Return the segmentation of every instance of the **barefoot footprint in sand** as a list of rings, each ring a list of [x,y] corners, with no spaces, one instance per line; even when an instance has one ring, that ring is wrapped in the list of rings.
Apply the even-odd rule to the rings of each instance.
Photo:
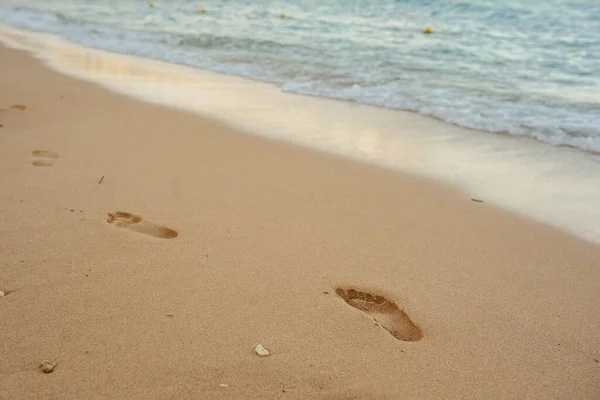
[[[0,112],[8,111],[13,110],[23,111],[27,109],[28,108],[26,105],[22,105],[18,104],[12,106],[8,109],[0,109]],[[4,125],[0,123],[0,128],[3,128],[4,126]]]
[[[141,233],[159,238],[170,239],[174,238],[178,236],[178,232],[169,228],[165,227],[143,220],[140,216],[130,213],[117,211],[117,212],[108,213],[107,222],[118,227]]]
[[[396,338],[403,341],[420,341],[423,337],[423,333],[397,305],[384,297],[379,295],[375,295],[350,288],[349,289],[337,288],[335,293],[344,300],[349,305],[364,312],[371,317]]]
[[[18,104],[10,106],[8,109],[0,109],[0,113],[1,112],[13,110],[23,111],[27,109],[28,107],[29,106]]]
[[[51,151],[41,150],[35,150],[31,152],[32,156],[38,158],[31,163],[35,166],[47,167],[53,165],[60,156],[56,153]]]

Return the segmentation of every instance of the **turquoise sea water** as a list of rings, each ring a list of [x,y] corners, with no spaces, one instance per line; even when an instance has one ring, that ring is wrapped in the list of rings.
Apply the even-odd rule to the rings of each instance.
[[[471,128],[528,136],[553,145],[564,145],[600,152],[600,3],[596,0],[548,0],[544,2],[529,0],[332,0],[327,2],[315,0],[277,1],[251,0],[156,0],[150,8],[149,1],[105,0],[38,0],[18,1],[0,0],[0,22],[22,28],[58,34],[80,44],[112,51],[148,57],[273,83],[285,91],[346,100],[395,109],[410,110]],[[433,35],[422,34],[425,26],[433,28]]]

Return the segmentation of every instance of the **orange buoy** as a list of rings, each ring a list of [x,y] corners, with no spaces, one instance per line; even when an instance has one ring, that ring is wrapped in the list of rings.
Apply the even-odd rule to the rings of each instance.
[[[285,18],[285,14],[283,13],[281,13],[280,16],[281,19]]]
[[[426,34],[430,34],[432,33],[432,29],[430,27],[426,27],[423,32]]]

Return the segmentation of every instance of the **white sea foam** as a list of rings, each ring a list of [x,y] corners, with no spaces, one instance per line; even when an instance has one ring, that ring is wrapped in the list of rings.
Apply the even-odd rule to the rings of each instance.
[[[346,2],[305,0],[300,4],[281,2],[293,14],[283,23],[269,15],[271,3],[258,1],[208,2],[210,12],[200,17],[193,0],[173,0],[151,9],[143,2],[97,2],[82,4],[71,0],[31,0],[24,4],[0,6],[0,22],[27,29],[57,34],[88,47],[151,58],[271,83],[288,92],[338,99],[387,108],[413,111],[468,128],[528,137],[557,146],[569,146],[600,153],[600,43],[592,32],[600,30],[600,7],[586,1],[585,15],[578,6],[555,0],[539,5],[504,2],[426,2],[371,0],[367,3],[356,0],[354,9]],[[441,31],[426,38],[420,32],[423,14],[437,21]]]
[[[250,132],[387,167],[441,179],[462,189],[471,195],[569,231],[583,238],[600,244],[600,158],[580,151],[549,146],[530,139],[504,135],[491,135],[480,131],[468,130],[413,113],[390,110],[346,102],[282,93],[277,86],[156,61],[83,48],[51,35],[30,33],[3,26],[0,38],[6,44],[28,50],[63,73],[98,83],[118,92],[147,101],[176,107],[219,119]]]

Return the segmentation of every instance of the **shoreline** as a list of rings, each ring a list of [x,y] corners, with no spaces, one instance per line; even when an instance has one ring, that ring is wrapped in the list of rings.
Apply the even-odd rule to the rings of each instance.
[[[144,101],[183,110],[220,121],[242,131],[349,158],[358,161],[433,179],[454,187],[473,197],[558,228],[595,243],[600,243],[600,210],[595,206],[600,200],[600,165],[594,156],[575,150],[550,146],[528,138],[474,131],[421,115],[335,100],[284,93],[272,85],[155,60],[85,48],[49,34],[32,33],[2,26],[4,41],[33,53],[54,68],[67,75],[93,82],[116,92]]]
[[[207,118],[132,99],[53,71],[24,52],[1,47],[0,134],[0,209],[0,250],[5,257],[0,269],[0,290],[11,292],[0,300],[4,362],[0,366],[1,394],[10,398],[59,397],[198,398],[375,398],[592,398],[598,394],[599,327],[600,247],[490,205],[471,202],[463,193],[419,177],[325,154],[280,141],[249,135]],[[380,323],[336,294],[338,288],[351,288],[385,298],[402,310],[422,332],[423,338],[415,342],[399,340]],[[58,360],[56,371],[44,375],[37,366],[44,359]],[[259,358],[253,351],[258,343],[270,350],[270,357]]]
[[[461,26],[453,35],[445,29],[436,32],[440,35],[423,36],[419,26],[416,31],[403,29],[397,34],[425,51],[432,41],[446,50],[445,54],[434,52],[423,59],[424,54],[416,53],[392,40],[387,43],[394,64],[415,63],[428,72],[430,67],[436,72],[429,76],[430,84],[421,81],[420,74],[412,74],[412,68],[394,77],[393,72],[378,68],[369,72],[370,79],[362,80],[362,64],[330,64],[328,69],[319,68],[319,54],[315,54],[315,47],[328,48],[318,40],[306,49],[311,71],[291,62],[294,50],[303,52],[303,43],[294,33],[305,24],[325,22],[316,7],[284,21],[273,21],[279,33],[267,28],[269,18],[244,12],[243,23],[256,24],[257,31],[247,37],[251,44],[259,47],[248,53],[239,37],[245,35],[232,26],[231,7],[241,11],[239,6],[215,4],[210,13],[202,15],[184,5],[168,6],[157,2],[155,11],[144,4],[135,7],[114,3],[100,3],[85,9],[31,5],[24,7],[4,6],[5,16],[0,18],[4,23],[28,30],[53,32],[80,45],[190,66],[197,69],[215,71],[276,85],[283,91],[351,101],[398,110],[409,110],[425,115],[432,115],[460,126],[494,132],[508,132],[529,137],[553,145],[568,144],[581,149],[600,150],[594,127],[599,124],[593,111],[600,98],[591,88],[599,83],[574,74],[569,82],[552,79],[553,71],[547,71],[544,63],[536,65],[536,58],[531,59],[532,73],[546,71],[533,80],[514,73],[521,68],[518,63],[497,75],[498,68],[491,68],[474,81],[451,67],[462,62],[452,50],[452,45],[476,46],[484,43],[489,46],[512,30],[515,40],[520,40],[519,30],[513,25],[490,36],[484,35],[473,43]],[[280,43],[281,58],[276,63],[271,62],[272,51],[260,39],[268,39],[268,43]],[[97,13],[105,14],[113,22],[101,28],[90,25]],[[335,70],[360,87],[350,87],[329,74]],[[132,11],[131,27],[119,16]],[[347,8],[337,15],[344,18],[357,11]],[[174,20],[194,28],[190,31],[178,28]],[[451,75],[456,87],[443,89]],[[351,52],[343,51],[336,58],[353,58]],[[505,67],[506,58],[498,57],[495,63]],[[372,19],[362,21],[377,32]],[[389,16],[384,14],[378,22],[387,25]],[[323,38],[335,39],[316,27]],[[381,86],[368,84],[374,80],[386,82]],[[464,13],[448,20],[451,26]],[[226,46],[222,49],[213,46],[215,40]],[[226,56],[231,47],[240,46],[237,51]],[[300,68],[295,77],[285,72]],[[351,23],[343,28],[355,33]],[[125,43],[120,39],[123,35],[131,35]],[[362,63],[368,64],[370,59],[359,57]],[[347,38],[346,47],[357,38]],[[491,33],[492,26],[487,23],[486,32]],[[488,91],[486,82],[490,83],[494,90]],[[365,49],[374,44],[363,42]],[[397,5],[396,12],[406,5]],[[75,21],[81,22],[73,26],[68,24]],[[530,48],[531,56],[537,49]],[[582,67],[588,61],[581,59]],[[429,13],[425,5],[422,12]],[[155,29],[158,23],[163,29]]]

